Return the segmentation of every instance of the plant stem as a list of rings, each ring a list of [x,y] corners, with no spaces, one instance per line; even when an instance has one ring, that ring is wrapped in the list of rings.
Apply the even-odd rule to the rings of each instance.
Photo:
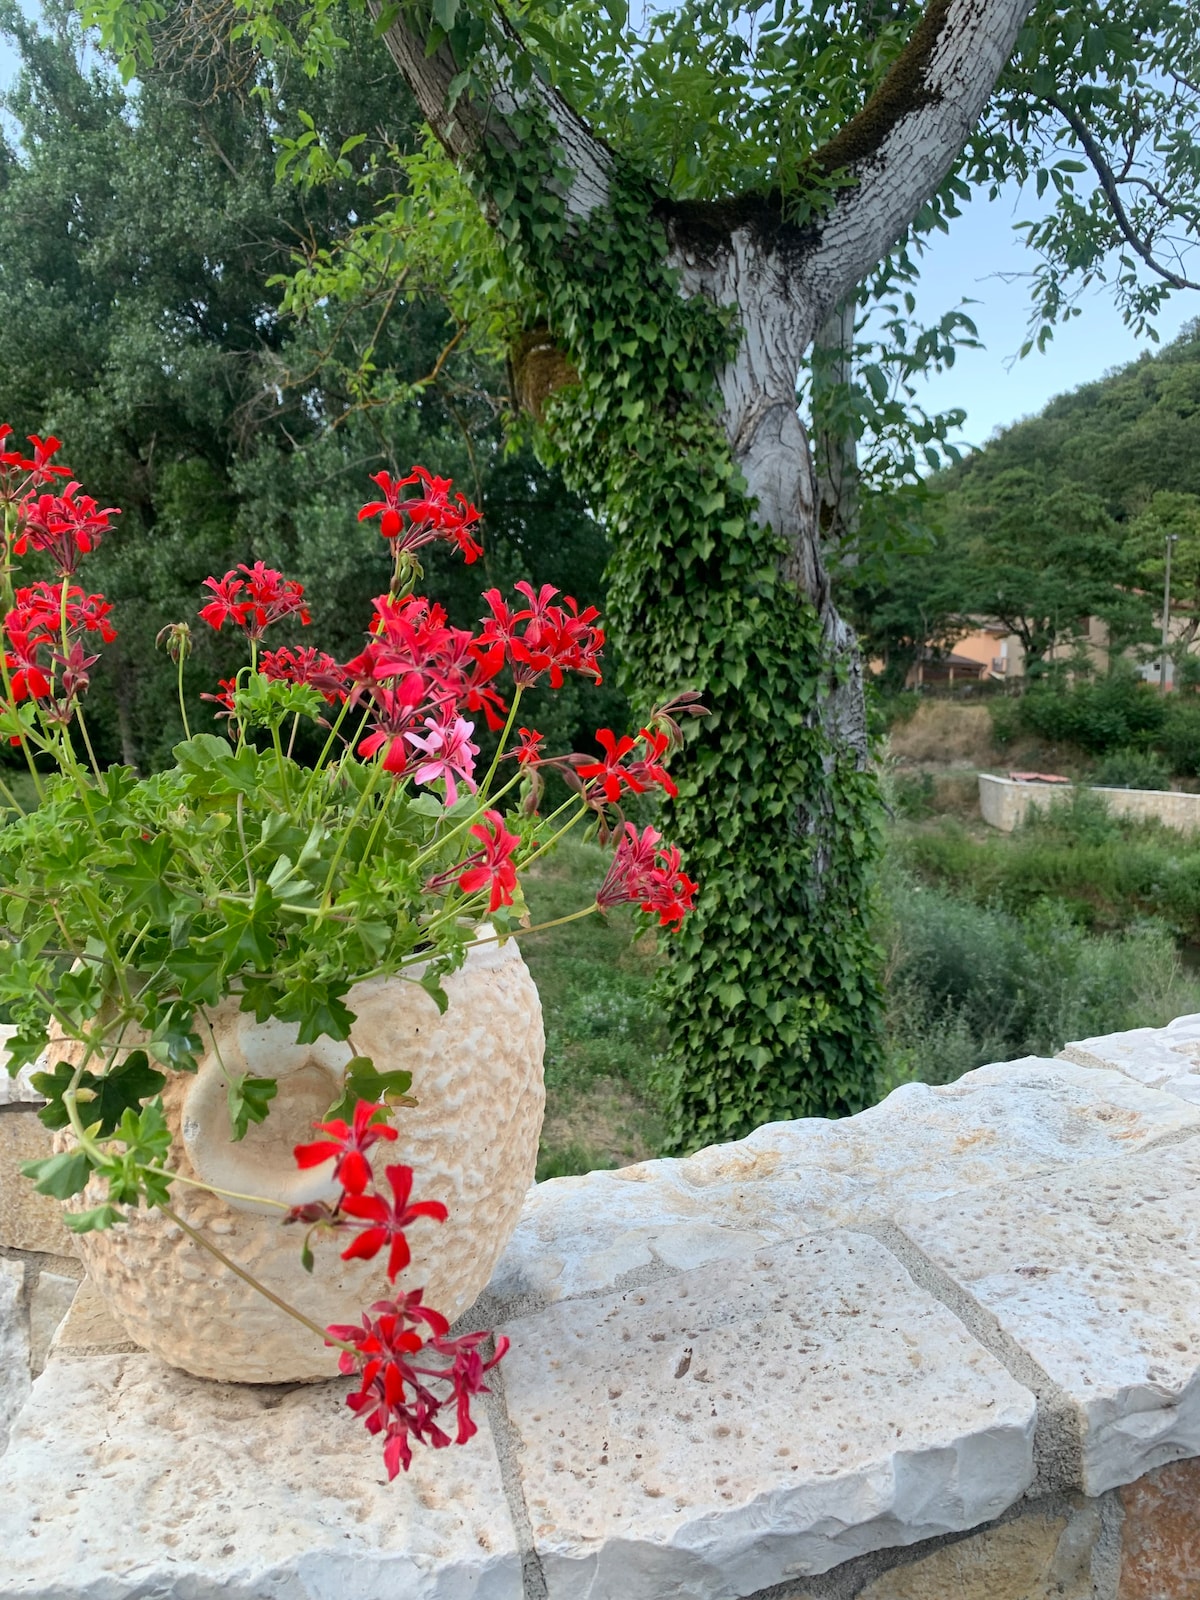
[[[262,1295],[279,1309],[317,1335],[325,1343],[344,1350],[353,1351],[353,1347],[345,1342],[331,1338],[326,1330],[275,1293],[235,1262],[214,1244],[186,1222],[170,1207],[160,1204],[159,1208],[167,1218],[173,1222],[196,1243],[209,1252],[246,1284]]]
[[[180,646],[177,661],[177,695],[185,737],[189,742],[192,737],[186,706],[184,688],[184,666],[185,652],[183,645],[185,636],[180,636],[178,641]]]
[[[513,698],[506,722],[500,736],[495,756],[480,789],[481,799],[486,802],[492,782],[500,761],[504,755],[506,746],[514,724],[523,692],[522,685],[516,685]]]

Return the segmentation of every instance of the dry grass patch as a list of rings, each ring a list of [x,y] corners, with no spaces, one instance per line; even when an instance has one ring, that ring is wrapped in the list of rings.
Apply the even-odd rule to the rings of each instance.
[[[993,740],[991,715],[984,705],[932,699],[923,702],[909,720],[893,729],[889,737],[888,747],[891,758],[898,763],[914,766],[932,765],[986,767],[1006,760],[997,750]]]

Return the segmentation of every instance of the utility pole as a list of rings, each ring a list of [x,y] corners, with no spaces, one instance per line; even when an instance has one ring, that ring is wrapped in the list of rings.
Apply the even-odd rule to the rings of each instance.
[[[1160,693],[1165,694],[1167,690],[1167,672],[1169,641],[1171,567],[1172,546],[1180,536],[1176,534],[1167,534],[1165,538],[1166,548],[1164,597],[1162,628],[1160,676]]]

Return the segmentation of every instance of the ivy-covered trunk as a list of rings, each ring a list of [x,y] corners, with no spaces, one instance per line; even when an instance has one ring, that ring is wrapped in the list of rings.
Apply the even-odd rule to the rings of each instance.
[[[589,223],[587,247],[530,258],[551,322],[579,377],[547,406],[549,443],[569,482],[604,512],[613,548],[609,609],[632,697],[641,712],[687,688],[699,691],[709,715],[691,726],[686,753],[674,764],[680,790],[662,825],[702,887],[696,911],[670,949],[660,991],[667,1019],[671,1146],[678,1149],[739,1136],[767,1120],[849,1112],[867,1104],[875,1078],[880,1020],[879,965],[871,917],[878,802],[867,761],[861,675],[853,636],[835,613],[821,556],[813,468],[795,397],[796,345],[806,334],[793,302],[785,329],[768,310],[756,321],[729,318],[728,253],[711,241],[701,274],[679,225],[633,214],[635,195]]]

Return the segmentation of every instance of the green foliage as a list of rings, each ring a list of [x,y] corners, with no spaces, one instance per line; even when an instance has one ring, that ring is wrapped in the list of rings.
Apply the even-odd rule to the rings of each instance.
[[[1155,752],[1136,749],[1118,749],[1103,758],[1091,773],[1091,782],[1102,787],[1161,790],[1169,787],[1170,772],[1166,760]]]
[[[1102,931],[1128,928],[1141,920],[1156,919],[1179,938],[1200,942],[1200,847],[1191,839],[1154,824],[1138,824],[1109,817],[1098,796],[1085,796],[1068,802],[1048,802],[1046,812],[1010,837],[977,838],[947,819],[906,832],[897,848],[897,857],[927,882],[951,890],[983,907],[994,905],[1021,916],[1044,899],[1054,899],[1082,928]]]
[[[1019,724],[1025,731],[1047,740],[1073,743],[1093,756],[1131,747],[1145,749],[1155,743],[1163,730],[1166,714],[1166,701],[1157,689],[1128,672],[1116,671],[1105,677],[1066,686],[1058,684],[1032,688],[1017,701]]]
[[[689,732],[678,797],[665,808],[665,824],[701,887],[697,908],[672,946],[660,992],[666,1015],[672,1148],[736,1137],[765,1120],[859,1109],[871,1090],[879,1011],[871,884],[878,815],[874,781],[825,730],[822,719],[838,671],[817,617],[783,574],[780,541],[757,521],[718,420],[715,378],[733,335],[721,311],[681,299],[665,266],[666,238],[648,214],[641,183],[616,178],[608,211],[596,213],[569,243],[550,165],[532,123],[515,155],[493,147],[479,181],[488,193],[512,196],[498,217],[500,233],[542,299],[553,333],[564,343],[580,380],[549,405],[548,444],[568,483],[605,512],[613,541],[610,602],[619,624],[627,682],[640,710],[685,688],[699,690],[710,714]]]
[[[912,1079],[943,1084],[980,1065],[1028,1054],[1051,1055],[1072,1039],[1139,1026],[1155,1026],[1200,1007],[1200,984],[1182,972],[1170,934],[1158,924],[1142,922],[1119,934],[1098,936],[1085,930],[1062,902],[1030,894],[1016,910],[993,900],[973,903],[955,893],[922,885],[901,872],[888,877],[887,928],[890,951],[887,1061],[880,1083],[882,1092]]]

